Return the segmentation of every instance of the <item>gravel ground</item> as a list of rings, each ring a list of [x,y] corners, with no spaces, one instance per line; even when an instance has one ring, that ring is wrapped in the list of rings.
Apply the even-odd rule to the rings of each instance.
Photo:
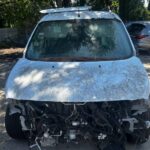
[[[27,142],[25,141],[16,141],[12,139],[9,137],[8,136],[5,130],[4,120],[5,112],[5,108],[7,103],[4,98],[4,88],[5,82],[9,72],[15,63],[17,58],[22,56],[22,50],[24,49],[8,49],[4,50],[0,50],[0,150],[28,150]],[[62,145],[62,144],[59,145],[55,148],[51,148],[48,150],[77,150],[75,149],[82,150],[96,150],[95,146],[91,143],[86,143],[77,145],[70,144],[66,144]],[[127,150],[149,150],[150,145],[150,141],[142,145],[128,145],[127,143]],[[143,62],[145,67],[148,72],[149,78],[150,76],[150,56],[142,55],[140,57]]]

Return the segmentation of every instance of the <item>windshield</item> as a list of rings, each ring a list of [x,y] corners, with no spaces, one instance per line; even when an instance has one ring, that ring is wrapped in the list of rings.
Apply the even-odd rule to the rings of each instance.
[[[61,60],[65,61],[82,60],[90,60],[121,59],[131,57],[133,50],[123,26],[119,21],[113,20],[106,20],[94,19],[92,20],[76,20],[54,21],[44,22],[39,25],[34,34],[31,40],[27,49],[26,57],[29,59],[40,60],[56,60],[61,61]]]

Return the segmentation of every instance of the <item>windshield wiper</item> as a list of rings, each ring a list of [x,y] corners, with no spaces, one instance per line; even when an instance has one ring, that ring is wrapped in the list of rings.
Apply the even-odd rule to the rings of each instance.
[[[110,60],[110,58],[103,58],[89,57],[47,57],[43,58],[40,58],[35,60],[46,61],[61,61],[59,62],[68,61],[72,61],[70,62],[75,61],[99,61],[106,60]]]

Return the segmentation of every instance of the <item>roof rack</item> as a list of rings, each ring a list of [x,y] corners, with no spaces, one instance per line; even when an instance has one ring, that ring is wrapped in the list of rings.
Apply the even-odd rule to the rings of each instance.
[[[64,8],[60,8],[50,9],[42,10],[39,12],[43,14],[56,13],[69,12],[82,11],[86,11],[91,10],[92,7],[90,6],[86,6],[84,7],[72,7]]]

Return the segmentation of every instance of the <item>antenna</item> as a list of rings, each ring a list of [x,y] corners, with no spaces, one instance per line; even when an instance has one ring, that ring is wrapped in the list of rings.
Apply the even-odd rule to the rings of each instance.
[[[79,6],[79,0],[77,0],[77,4],[78,10],[78,17],[80,17]]]

